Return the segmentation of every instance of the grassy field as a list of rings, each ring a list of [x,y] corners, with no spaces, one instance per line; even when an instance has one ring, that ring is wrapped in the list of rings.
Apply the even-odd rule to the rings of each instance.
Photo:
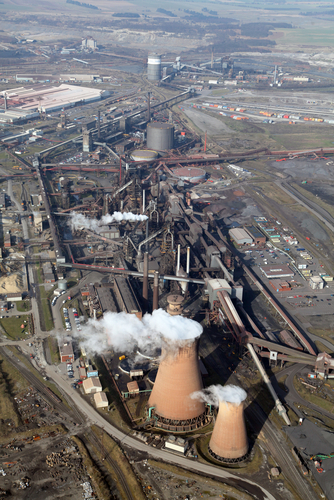
[[[329,204],[322,200],[320,196],[316,196],[308,190],[303,188],[302,186],[296,183],[291,183],[291,186],[298,190],[301,194],[327,211],[330,215],[334,217],[334,206]]]
[[[283,36],[279,37],[274,37],[278,47],[282,46],[286,48],[287,47],[298,47],[305,46],[309,47],[314,46],[319,47],[323,46],[327,48],[330,47],[334,47],[334,30],[330,27],[322,27],[321,29],[317,28],[296,28],[292,30],[290,29],[279,29],[279,33],[282,33]],[[322,21],[318,20],[319,26]],[[308,11],[310,8],[308,6]]]
[[[29,315],[23,315],[18,318],[12,317],[0,319],[0,324],[3,330],[8,337],[13,340],[19,340],[27,337],[26,332],[30,331],[29,330]],[[24,325],[24,328],[21,328],[21,325]],[[26,323],[23,322],[26,321]]]
[[[50,352],[51,360],[53,364],[59,364],[60,362],[60,358],[57,340],[56,339],[55,337],[49,336],[47,339],[48,345]]]
[[[310,402],[327,411],[332,412],[333,410],[333,403],[324,399],[323,398],[311,393],[309,389],[302,384],[301,383],[296,376],[294,379],[294,386],[302,398],[309,402]],[[334,417],[334,412],[333,415]]]
[[[11,421],[15,427],[19,426],[21,423],[20,417],[15,408],[13,396],[19,389],[22,389],[28,386],[27,382],[15,368],[4,358],[0,356],[0,412],[2,423],[0,423],[0,435],[6,435],[8,430],[8,424],[6,424],[6,420]]]
[[[40,286],[39,289],[40,294],[42,311],[44,323],[45,330],[48,331],[52,330],[54,327],[53,319],[51,309],[50,302],[46,292],[44,286]]]
[[[16,302],[16,307],[18,312],[26,312],[30,310],[31,309],[31,305],[30,300],[26,300],[22,301]]]
[[[11,350],[20,361],[40,380],[43,384],[51,389],[62,401],[65,405],[69,407],[68,403],[67,402],[62,395],[55,384],[49,381],[45,381],[40,373],[35,369],[27,358],[14,346],[7,346],[7,349]]]

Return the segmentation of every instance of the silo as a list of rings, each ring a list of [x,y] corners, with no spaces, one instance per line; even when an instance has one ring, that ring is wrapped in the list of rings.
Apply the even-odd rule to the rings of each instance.
[[[246,430],[244,414],[244,406],[243,402],[239,403],[233,403],[224,401],[220,401],[218,414],[209,445],[209,451],[213,458],[222,462],[230,463],[242,461],[246,458],[248,451],[248,440]]]
[[[198,358],[198,338],[189,340],[175,341],[167,340],[162,351],[161,362],[159,366],[154,386],[150,396],[148,403],[151,413],[153,410],[155,426],[160,428],[177,432],[193,430],[203,426],[205,422],[205,406],[203,402],[189,397],[193,392],[200,391],[203,387]]]
[[[67,280],[59,280],[58,283],[58,288],[62,290],[67,290]]]
[[[152,149],[156,151],[165,151],[173,149],[174,145],[174,127],[171,123],[155,122],[151,122],[147,124],[147,148]]]
[[[147,70],[147,74],[148,80],[153,81],[159,81],[161,78],[161,55],[153,52],[149,53],[148,57]]]

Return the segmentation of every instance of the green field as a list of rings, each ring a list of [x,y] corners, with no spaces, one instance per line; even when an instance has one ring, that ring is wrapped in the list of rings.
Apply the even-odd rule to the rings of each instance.
[[[0,324],[6,336],[13,340],[20,340],[27,337],[26,332],[30,331],[28,327],[29,323],[29,315],[23,315],[18,318],[12,317],[0,319]],[[21,325],[26,325],[22,330]],[[24,323],[25,320],[28,323]]]
[[[319,28],[307,28],[285,29],[277,29],[278,32],[284,35],[281,37],[274,36],[273,38],[276,42],[277,46],[296,47],[304,45],[308,47],[314,46],[319,47],[323,46],[328,47],[334,47],[334,31],[332,27],[320,27],[324,23],[319,19],[315,21],[319,25]]]

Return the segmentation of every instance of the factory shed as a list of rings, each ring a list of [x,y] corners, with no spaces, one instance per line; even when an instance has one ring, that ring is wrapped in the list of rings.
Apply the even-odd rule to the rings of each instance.
[[[127,387],[129,394],[135,394],[139,393],[139,387],[137,381],[132,381],[127,384]]]
[[[294,276],[294,272],[292,271],[288,265],[283,264],[278,266],[272,265],[266,265],[260,266],[260,270],[263,272],[266,277],[270,279],[273,278],[279,278],[292,277]]]
[[[185,453],[187,449],[188,443],[185,439],[178,437],[179,438],[174,437],[176,436],[170,435],[166,441],[165,444],[165,448],[174,451],[184,454],[186,454]]]
[[[80,379],[85,379],[87,378],[86,369],[85,367],[80,367],[79,369],[79,373]]]
[[[324,283],[323,279],[319,276],[312,276],[309,281],[309,282],[311,289],[315,290],[318,289],[323,289],[324,287]]]
[[[72,342],[67,340],[62,340],[64,341],[58,341],[58,344],[61,362],[73,362],[74,360],[74,354],[73,349]]]
[[[91,377],[84,380],[82,385],[84,390],[85,394],[91,394],[102,391],[102,388],[101,383],[98,377]]]
[[[289,291],[291,290],[291,288],[288,282],[277,279],[273,279],[269,282],[276,292],[280,292]]]
[[[132,288],[131,284],[128,278],[117,277],[114,281],[114,290],[117,301],[119,306],[121,310],[129,314],[135,314],[140,320],[142,317],[142,311],[140,307],[139,303]]]
[[[104,408],[108,407],[108,399],[106,393],[102,392],[98,392],[94,394],[94,402],[97,408]]]
[[[252,226],[248,226],[244,228],[249,234],[252,238],[255,244],[260,245],[265,244],[266,240],[266,238],[262,232],[256,227],[253,224]]]
[[[239,245],[251,244],[253,243],[253,239],[247,231],[246,231],[242,228],[234,228],[229,230],[229,234],[232,240],[233,240]]]

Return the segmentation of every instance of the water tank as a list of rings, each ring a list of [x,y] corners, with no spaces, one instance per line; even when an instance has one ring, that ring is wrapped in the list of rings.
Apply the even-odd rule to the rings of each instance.
[[[158,157],[158,153],[156,151],[148,150],[136,150],[132,152],[131,156],[132,160],[139,162],[144,161],[151,161],[157,158]]]
[[[62,290],[67,290],[67,280],[59,280],[58,283],[58,288]]]
[[[152,122],[147,124],[147,148],[156,150],[157,151],[165,151],[173,149],[174,143],[174,127],[171,123]]]
[[[148,80],[153,81],[159,81],[161,78],[161,55],[157,55],[159,54],[153,52],[148,55],[147,74]]]

